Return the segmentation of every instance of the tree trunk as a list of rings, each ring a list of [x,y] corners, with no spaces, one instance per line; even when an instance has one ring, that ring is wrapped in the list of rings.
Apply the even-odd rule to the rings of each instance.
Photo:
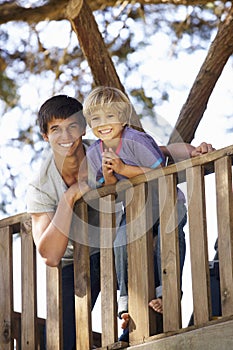
[[[115,87],[119,89],[124,92],[126,91],[121,83],[114,66],[99,29],[91,10],[85,1],[83,1],[83,5],[78,16],[74,19],[70,19],[72,26],[77,35],[81,48],[87,60],[91,70],[96,86],[110,86]],[[135,111],[133,111],[130,122],[131,126],[136,128],[142,131],[142,126],[138,116]]]
[[[180,142],[182,141],[190,143],[193,139],[197,128],[204,114],[210,96],[223,70],[226,63],[233,52],[233,6],[232,6],[227,17],[220,25],[216,36],[210,47],[208,54],[195,80],[186,102],[182,108],[174,129],[169,139],[169,143]]]

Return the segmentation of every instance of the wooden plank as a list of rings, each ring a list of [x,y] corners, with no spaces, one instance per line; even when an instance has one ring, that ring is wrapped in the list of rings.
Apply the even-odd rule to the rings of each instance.
[[[100,249],[101,285],[101,299],[102,321],[102,346],[106,346],[117,341],[118,337],[117,318],[117,287],[114,258],[113,245],[116,233],[115,222],[115,195],[109,195],[100,199],[100,243],[101,251]]]
[[[220,266],[220,280],[221,290],[222,312],[222,316],[228,316],[233,314],[233,240],[233,207],[232,188],[232,184],[231,161],[229,157],[225,157],[215,162],[217,197],[217,206],[218,228],[218,247]]]
[[[21,334],[20,329],[21,331],[21,313],[17,312],[14,311],[12,314],[12,336],[15,340],[16,339],[17,344],[20,344]],[[39,348],[40,350],[44,349],[44,333],[45,319],[44,319],[37,317],[36,322],[37,331],[39,336],[38,337],[38,342]],[[21,348],[21,345],[18,345],[19,348]]]
[[[90,277],[90,257],[89,253],[88,230],[88,223],[87,204],[83,202],[78,205],[75,213],[78,216],[79,220],[77,220],[77,229],[76,234],[78,235],[74,237],[74,272],[75,294],[75,305],[76,327],[76,346],[77,350],[92,349],[92,333],[91,310],[91,300]],[[81,240],[83,244],[80,244],[80,240],[79,238],[80,232],[82,236]]]
[[[198,166],[193,168],[187,169],[186,175],[187,177],[187,193],[188,211],[189,221],[190,243],[190,252],[191,262],[192,280],[194,311],[194,320],[195,326],[206,322],[210,319],[211,311],[209,277],[208,250],[207,241],[206,213],[205,198],[205,191],[203,170],[201,166]]]
[[[46,333],[46,344],[48,350],[63,350],[62,329],[62,304],[61,281],[61,267],[52,267],[46,266],[46,276],[47,298],[47,310]]]
[[[21,345],[23,349],[31,349],[36,347],[37,341],[36,333],[37,327],[36,328],[37,306],[37,300],[36,277],[36,255],[35,248],[32,236],[31,227],[31,221],[30,219],[21,223],[21,259],[22,281],[22,308],[21,331]]]
[[[181,303],[180,280],[179,244],[178,241],[178,227],[176,202],[177,192],[175,175],[170,175],[159,178],[159,200],[160,208],[161,256],[162,282],[163,294],[163,324],[164,332],[175,330],[181,328]]]
[[[11,232],[12,234],[17,233],[19,233],[20,229],[20,223],[30,219],[30,214],[26,213],[20,213],[22,214],[17,214],[0,220],[0,228],[8,226],[12,227],[11,228]]]
[[[117,193],[118,195],[122,192],[132,187],[132,185],[137,185],[143,183],[147,181],[152,181],[157,179],[161,176],[180,173],[184,171],[189,168],[194,167],[201,165],[210,165],[217,159],[219,159],[226,155],[227,155],[233,158],[233,145],[205,154],[182,161],[171,165],[164,168],[160,168],[152,170],[143,175],[139,175],[133,178],[124,180],[118,182],[114,185],[103,186],[95,190],[92,190],[88,192],[83,196],[83,200],[87,202],[100,197],[105,196],[109,194],[113,194]],[[182,176],[178,175],[179,182],[182,182]]]
[[[130,323],[129,322],[130,335],[129,333],[130,344],[142,341],[150,335],[151,311],[148,306],[149,301],[154,297],[155,291],[154,287],[153,260],[153,241],[151,227],[151,223],[147,215],[148,208],[147,199],[150,204],[149,198],[147,196],[145,184],[141,184],[126,191],[126,205],[127,227],[128,253],[128,288]]]
[[[177,334],[171,334],[171,336],[167,336],[162,338],[157,339],[154,337],[147,341],[146,343],[135,346],[132,346],[128,349],[133,350],[178,350],[176,349],[183,350],[191,349],[194,350],[228,350],[233,349],[233,320],[216,324],[211,324],[203,328],[200,328]]]
[[[12,250],[12,234],[11,227],[8,226],[0,228],[0,282],[0,326],[0,348],[5,350],[13,348],[13,340],[11,334],[11,321],[13,306],[13,273]]]

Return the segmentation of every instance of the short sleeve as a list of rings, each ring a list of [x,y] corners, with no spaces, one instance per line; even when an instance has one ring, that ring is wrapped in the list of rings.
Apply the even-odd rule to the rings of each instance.
[[[138,135],[132,140],[128,140],[128,143],[129,141],[131,145],[129,145],[132,150],[132,154],[134,155],[136,163],[140,166],[144,166],[153,169],[157,168],[159,165],[163,164],[164,160],[164,159],[163,155],[155,141],[151,136],[145,133],[140,133],[140,135]]]
[[[33,186],[34,185],[29,184],[26,196],[27,212],[30,213],[55,212],[56,208],[56,203],[50,198],[48,194],[40,190]]]

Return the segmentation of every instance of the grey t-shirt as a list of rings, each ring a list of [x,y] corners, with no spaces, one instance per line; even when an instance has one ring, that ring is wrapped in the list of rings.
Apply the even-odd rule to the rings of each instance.
[[[31,213],[36,213],[55,212],[59,201],[64,192],[68,189],[59,172],[55,164],[52,152],[50,149],[44,151],[45,156],[42,162],[41,168],[36,178],[29,183],[27,193],[27,212]],[[88,215],[89,219],[88,224],[90,255],[99,252],[99,213],[97,207],[93,208],[88,206]],[[83,243],[83,232],[76,232],[80,224],[80,219],[77,215],[73,214],[72,222],[69,237],[70,238],[68,244],[66,251],[62,260],[62,266],[67,265],[73,262],[73,240],[75,236],[79,243]],[[89,146],[85,145],[85,149]]]

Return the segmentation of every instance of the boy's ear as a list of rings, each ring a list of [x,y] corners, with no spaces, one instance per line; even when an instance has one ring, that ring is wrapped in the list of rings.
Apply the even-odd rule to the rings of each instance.
[[[42,136],[44,140],[44,141],[48,142],[49,140],[47,134],[44,134],[43,132]]]

